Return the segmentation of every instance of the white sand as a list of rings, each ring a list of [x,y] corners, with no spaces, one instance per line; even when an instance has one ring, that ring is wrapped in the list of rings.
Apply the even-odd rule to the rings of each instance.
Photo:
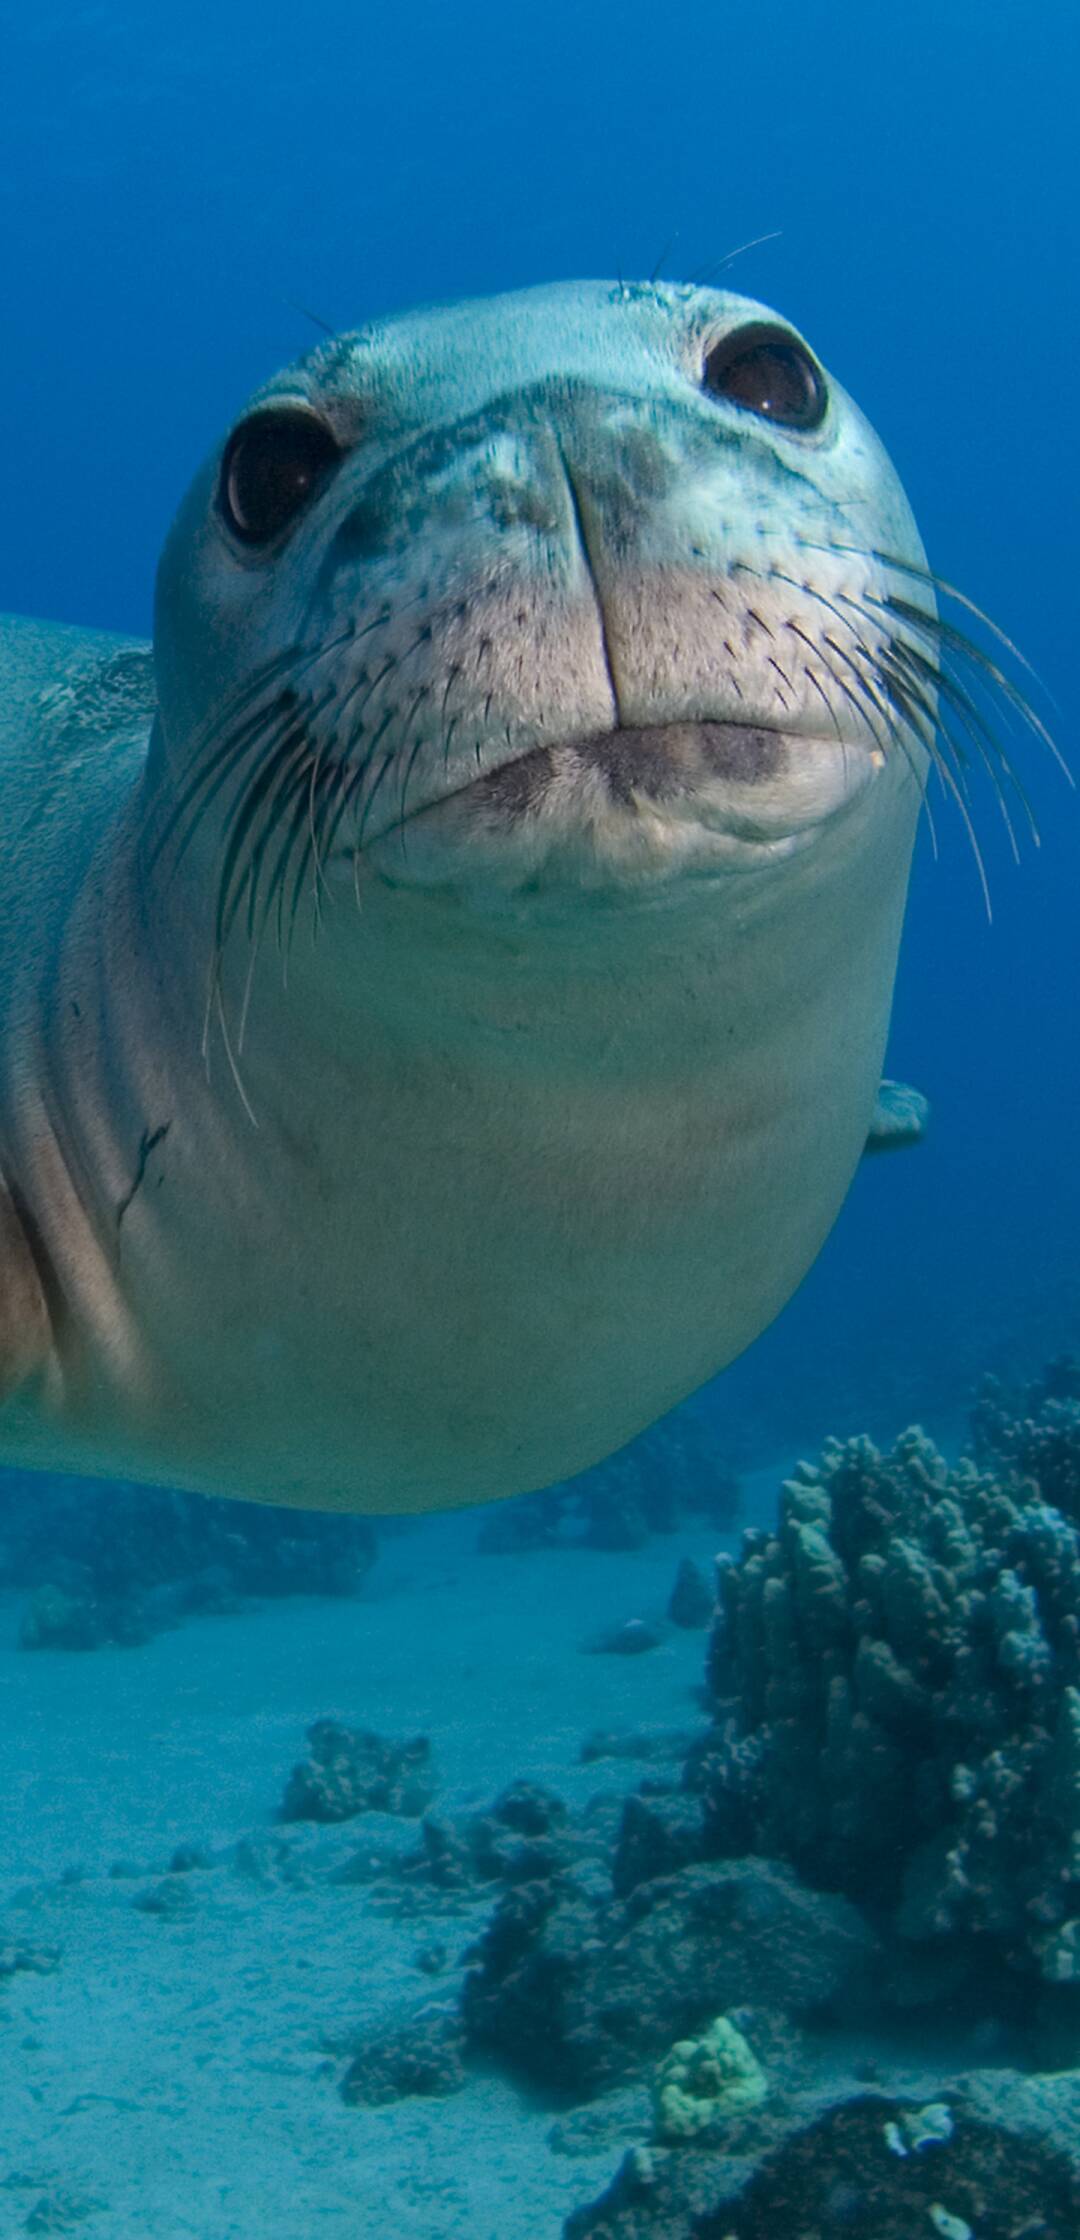
[[[442,1779],[437,1809],[477,1808],[519,1774],[547,1782],[572,1802],[636,1783],[646,1768],[620,1761],[581,1766],[580,1742],[593,1727],[694,1726],[706,1637],[670,1631],[659,1650],[634,1658],[580,1654],[581,1641],[602,1626],[662,1613],[681,1553],[709,1562],[717,1535],[686,1531],[628,1555],[562,1551],[505,1558],[474,1554],[476,1516],[435,1519],[386,1542],[361,1600],[271,1605],[237,1618],[195,1620],[137,1650],[30,1654],[15,1649],[17,1608],[0,1611],[0,1712],[4,1793],[0,1851],[0,1937],[63,1949],[55,1974],[19,1974],[0,1993],[0,2232],[17,2232],[44,2193],[103,2205],[71,2228],[98,2240],[302,2240],[321,2232],[434,2240],[555,2240],[568,2209],[598,2192],[618,2161],[618,2147],[571,2160],[546,2144],[554,2115],[495,2075],[478,2077],[457,2097],[372,2111],[344,2106],[337,2089],[344,2065],[321,2042],[422,1997],[452,1997],[457,1973],[430,1979],[415,1967],[417,1947],[438,1936],[456,1959],[490,1912],[490,1897],[469,1917],[429,1923],[386,1916],[364,1887],[260,1881],[228,1864],[184,1877],[193,1910],[178,1921],[136,1910],[132,1895],[157,1883],[176,1843],[228,1846],[247,1833],[263,1848],[283,1834],[317,1860],[340,1855],[371,1829],[406,1837],[405,1823],[366,1820],[341,1831],[275,1830],[273,1815],[311,1719],[328,1714],[396,1737],[422,1730],[432,1738]],[[139,1879],[109,1878],[114,1861],[131,1862]]]

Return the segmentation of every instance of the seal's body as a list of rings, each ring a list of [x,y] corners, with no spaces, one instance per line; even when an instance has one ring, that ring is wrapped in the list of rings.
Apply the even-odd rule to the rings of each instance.
[[[841,1204],[873,1115],[926,750],[918,706],[900,685],[889,567],[921,568],[922,550],[894,474],[867,426],[789,328],[756,305],[705,290],[586,285],[421,314],[329,344],[262,391],[187,498],[162,560],[154,656],[82,633],[0,624],[0,1169],[0,1453],[4,1459],[315,1505],[408,1510],[539,1486],[597,1460],[733,1358],[777,1312],[811,1263]]]

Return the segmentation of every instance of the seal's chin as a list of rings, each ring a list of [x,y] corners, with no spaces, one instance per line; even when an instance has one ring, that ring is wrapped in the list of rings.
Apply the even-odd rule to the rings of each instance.
[[[817,833],[861,799],[886,760],[874,738],[774,729],[751,723],[703,720],[655,726],[621,726],[582,738],[534,747],[424,804],[364,843],[364,854],[378,875],[417,884],[469,881],[476,873],[505,889],[549,883],[597,889],[645,885],[680,875],[762,867],[809,847]]]

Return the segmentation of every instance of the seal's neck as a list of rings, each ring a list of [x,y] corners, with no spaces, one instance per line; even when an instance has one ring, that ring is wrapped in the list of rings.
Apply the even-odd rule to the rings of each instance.
[[[187,1008],[185,1039],[207,1040],[214,1070],[241,1078],[252,1101],[277,1100],[291,1072],[329,1064],[369,1076],[374,1066],[424,1062],[522,1078],[533,1073],[667,1081],[788,1031],[827,984],[834,993],[860,971],[859,949],[882,955],[872,928],[884,915],[899,922],[911,838],[890,824],[872,831],[855,815],[820,834],[803,854],[760,867],[626,894],[478,898],[453,889],[395,886],[371,876],[359,889],[325,895],[317,916],[303,912],[283,946],[271,921],[255,952],[241,923],[215,958],[211,888],[197,864],[141,872],[143,925],[150,926],[172,1002]]]

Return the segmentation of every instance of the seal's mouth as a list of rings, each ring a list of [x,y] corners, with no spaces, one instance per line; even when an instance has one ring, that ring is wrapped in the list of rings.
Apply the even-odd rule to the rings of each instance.
[[[625,724],[559,748],[540,746],[492,771],[469,790],[481,805],[515,818],[541,808],[562,777],[596,775],[613,803],[634,811],[644,802],[660,804],[692,803],[706,813],[710,802],[729,801],[738,824],[756,821],[746,814],[752,799],[771,826],[780,807],[776,796],[783,791],[782,822],[797,830],[805,820],[799,795],[809,787],[816,793],[822,782],[822,748],[828,761],[840,759],[844,795],[861,788],[883,756],[870,740],[857,742],[789,732],[754,724],[706,720],[639,727]],[[804,761],[800,786],[799,756]]]
[[[675,870],[749,866],[789,855],[861,798],[886,761],[879,740],[767,726],[757,723],[707,719],[646,726],[623,725],[583,736],[534,746],[367,834],[363,853],[378,873],[422,881],[460,866],[466,854],[483,859],[486,877],[497,860],[504,880],[568,870],[591,885],[610,877],[654,878]]]

